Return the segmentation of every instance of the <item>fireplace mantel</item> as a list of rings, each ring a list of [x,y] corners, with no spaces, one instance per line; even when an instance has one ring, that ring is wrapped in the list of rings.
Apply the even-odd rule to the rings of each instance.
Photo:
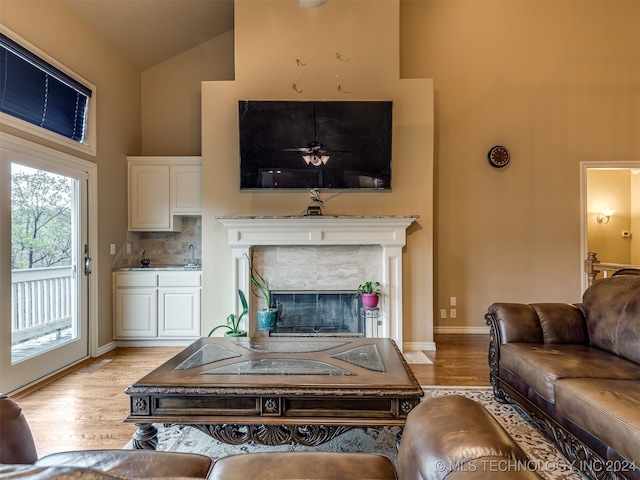
[[[406,242],[406,229],[419,216],[281,216],[277,217],[255,216],[243,217],[216,217],[228,229],[228,239],[230,247],[244,247],[258,245],[350,245],[358,244],[367,245],[377,244],[385,246],[404,246]]]
[[[227,228],[229,245],[232,250],[232,276],[234,300],[236,290],[250,291],[248,260],[251,247],[256,246],[343,245],[380,245],[382,249],[381,257],[383,277],[380,281],[383,285],[384,297],[381,307],[381,336],[393,338],[402,350],[402,249],[406,243],[406,229],[418,218],[417,214],[409,216],[250,216],[216,217]]]

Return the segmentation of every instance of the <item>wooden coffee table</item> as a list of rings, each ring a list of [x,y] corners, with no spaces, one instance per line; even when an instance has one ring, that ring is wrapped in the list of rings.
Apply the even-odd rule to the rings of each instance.
[[[407,414],[420,402],[423,392],[396,344],[389,339],[324,337],[282,337],[226,338],[202,338],[125,390],[130,397],[130,413],[125,421],[134,423],[139,427],[133,436],[135,448],[155,449],[158,441],[153,423],[193,425],[221,442],[236,444],[252,441],[264,445],[296,444],[319,445],[352,428],[404,425]]]

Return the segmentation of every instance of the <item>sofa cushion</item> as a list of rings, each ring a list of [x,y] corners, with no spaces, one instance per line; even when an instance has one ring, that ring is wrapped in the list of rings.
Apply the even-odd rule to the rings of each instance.
[[[640,275],[627,275],[598,280],[586,290],[583,296],[583,305],[591,344],[599,348],[640,364]]]
[[[585,318],[582,311],[576,305],[553,303],[539,303],[537,304],[531,304],[537,315],[543,332],[544,344],[556,343],[588,344],[588,333]]]
[[[251,453],[226,456],[217,460],[211,473],[210,480],[253,480],[257,478],[264,480],[289,480],[298,479],[331,480],[338,479],[345,480],[354,479],[393,480],[397,478],[394,465],[390,459],[382,455],[369,453],[326,452],[316,451],[314,452],[285,452]]]
[[[6,465],[0,464],[0,478],[3,480],[23,480],[27,479],[38,480],[122,480],[122,477],[120,477],[89,469],[76,468],[72,467],[39,467],[34,465],[16,464],[11,465],[7,464]]]
[[[502,345],[500,351],[500,366],[519,377],[525,382],[539,395],[550,403],[555,403],[554,381],[561,378],[606,378],[624,380],[640,380],[640,366],[622,358],[594,347],[583,345],[561,344],[540,344],[514,343]]]
[[[55,466],[76,467],[93,469],[113,475],[132,478],[175,477],[206,478],[212,466],[212,460],[207,456],[189,453],[166,452],[147,450],[82,450],[54,453],[43,457],[36,462],[36,466]]]
[[[618,453],[636,465],[640,465],[640,396],[640,382],[635,381],[587,378],[579,378],[571,379],[567,378],[556,381],[556,407],[559,413],[576,425],[598,438]]]

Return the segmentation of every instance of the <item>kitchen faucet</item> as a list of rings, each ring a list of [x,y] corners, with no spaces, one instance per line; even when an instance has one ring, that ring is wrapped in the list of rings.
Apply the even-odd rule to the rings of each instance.
[[[190,253],[190,258],[188,262],[188,265],[197,265],[195,258],[195,249],[193,244],[190,244],[188,248]]]

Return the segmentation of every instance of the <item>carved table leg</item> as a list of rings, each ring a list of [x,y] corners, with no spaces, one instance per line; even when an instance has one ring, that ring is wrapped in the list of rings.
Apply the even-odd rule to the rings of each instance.
[[[399,431],[396,436],[396,449],[399,453],[404,427],[400,427]]]
[[[133,435],[133,445],[135,449],[142,449],[155,450],[158,444],[158,440],[157,436],[158,430],[152,423],[134,423],[139,428]]]

